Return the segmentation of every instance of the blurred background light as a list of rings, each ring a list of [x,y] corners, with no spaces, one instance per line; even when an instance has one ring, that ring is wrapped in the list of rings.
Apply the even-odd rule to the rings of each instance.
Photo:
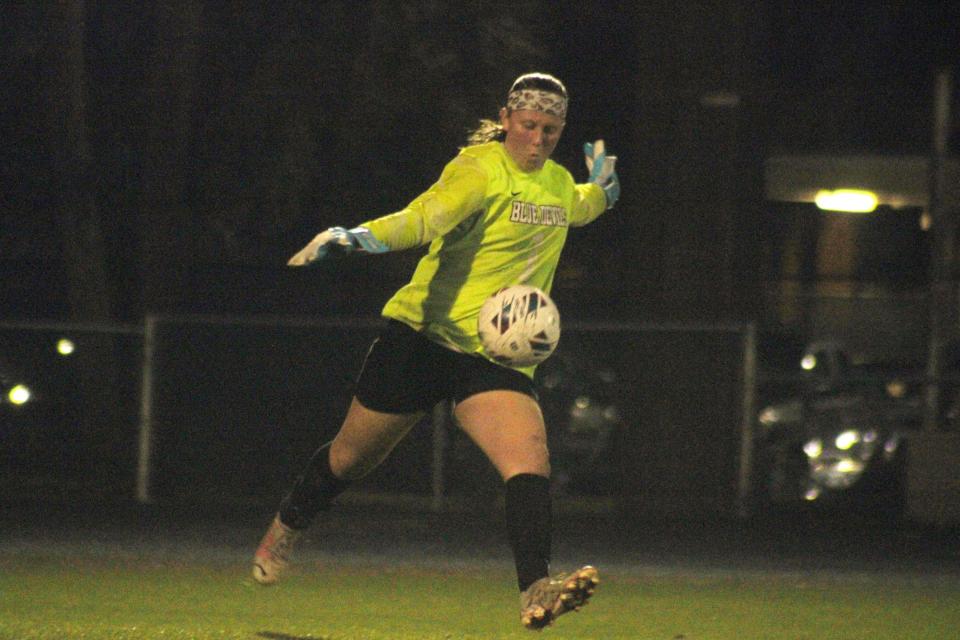
[[[893,398],[905,398],[907,391],[907,386],[905,382],[898,379],[887,382],[885,388],[887,395]]]
[[[822,441],[818,438],[809,441],[804,445],[803,449],[807,456],[812,459],[818,458],[823,453]]]
[[[16,384],[8,392],[7,397],[10,402],[15,405],[22,405],[29,401],[32,395],[30,388],[22,384]]]
[[[876,194],[867,190],[845,189],[836,190],[819,190],[815,197],[815,205],[822,210],[857,213],[868,213],[874,211],[878,204],[878,198]]]
[[[842,450],[848,450],[860,441],[860,433],[855,430],[847,430],[837,435],[835,442],[837,449]]]
[[[858,474],[862,472],[864,468],[864,464],[860,461],[849,458],[843,458],[838,461],[835,466],[837,472],[841,474]]]
[[[763,409],[760,413],[758,418],[760,423],[766,427],[779,421],[780,415],[776,407],[771,406]]]
[[[57,343],[56,347],[58,354],[64,356],[68,356],[72,354],[75,349],[75,345],[73,341],[67,338],[61,338]]]

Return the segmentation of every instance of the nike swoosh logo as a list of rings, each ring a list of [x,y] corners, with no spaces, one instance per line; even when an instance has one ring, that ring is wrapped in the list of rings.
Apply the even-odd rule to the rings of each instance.
[[[511,192],[512,196],[517,196],[521,194],[521,192],[519,191],[517,192]]]

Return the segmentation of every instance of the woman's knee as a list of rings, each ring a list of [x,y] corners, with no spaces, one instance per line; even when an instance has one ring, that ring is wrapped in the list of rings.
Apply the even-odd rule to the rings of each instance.
[[[339,477],[349,480],[359,480],[374,470],[390,453],[396,445],[419,419],[419,414],[403,415],[393,415],[374,412],[364,408],[355,400],[346,419],[331,446],[330,455],[331,470]]]
[[[366,476],[376,467],[380,460],[363,449],[338,437],[334,439],[330,449],[330,466],[335,476],[345,480],[358,480]]]
[[[545,439],[534,436],[522,444],[515,442],[508,446],[494,447],[486,453],[505,481],[514,475],[525,474],[531,474],[549,477],[551,472],[550,455]]]

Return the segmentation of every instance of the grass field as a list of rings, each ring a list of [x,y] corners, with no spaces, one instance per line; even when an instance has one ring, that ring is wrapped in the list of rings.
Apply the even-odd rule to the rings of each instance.
[[[593,601],[579,613],[564,616],[540,635],[521,628],[513,568],[504,534],[488,514],[471,516],[348,506],[315,524],[297,551],[293,570],[279,587],[263,588],[249,578],[249,558],[272,513],[267,509],[238,510],[87,508],[69,504],[0,512],[0,640],[120,639],[377,640],[489,640],[533,637],[626,640],[945,640],[960,637],[960,554],[955,535],[932,536],[924,531],[854,527],[824,529],[785,522],[768,527],[669,525],[646,523],[625,530],[616,519],[561,518],[555,533],[555,568],[570,569],[574,562],[595,562],[603,580]]]
[[[418,567],[406,561],[307,561],[279,588],[261,588],[248,578],[246,558],[229,552],[207,560],[174,561],[167,555],[71,551],[66,547],[55,550],[0,551],[0,638],[13,640],[78,638],[91,639],[135,639],[416,640],[528,638],[537,635],[520,627],[511,567],[487,562]],[[552,638],[658,640],[830,639],[873,640],[890,638],[943,640],[956,637],[960,626],[960,581],[956,577],[851,573],[837,575],[758,571],[661,572],[616,565],[604,571],[603,582],[593,602],[580,613],[565,616],[542,634]]]

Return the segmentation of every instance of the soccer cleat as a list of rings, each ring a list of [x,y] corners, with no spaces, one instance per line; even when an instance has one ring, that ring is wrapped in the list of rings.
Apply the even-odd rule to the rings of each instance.
[[[273,520],[268,530],[261,541],[254,555],[252,572],[254,580],[263,585],[272,585],[277,583],[286,567],[294,544],[301,534],[299,531],[290,528],[282,523],[277,515]]]
[[[559,616],[571,611],[577,611],[588,602],[600,581],[597,569],[587,565],[570,574],[562,574],[554,578],[545,577],[536,581],[520,594],[521,616],[521,623],[529,629],[539,630],[551,624]]]

